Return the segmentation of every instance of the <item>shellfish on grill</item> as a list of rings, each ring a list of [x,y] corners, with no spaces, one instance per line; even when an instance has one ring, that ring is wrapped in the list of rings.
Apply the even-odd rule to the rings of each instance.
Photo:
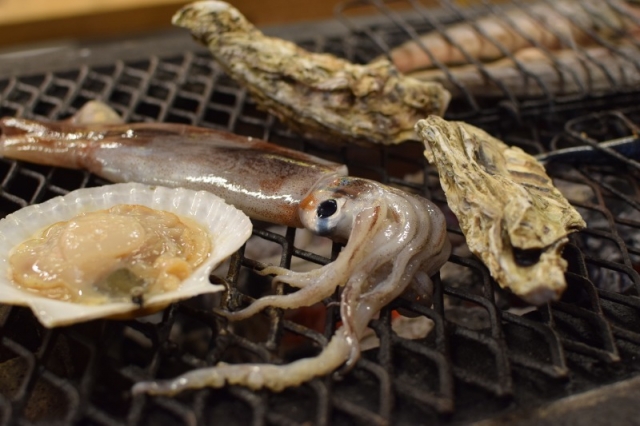
[[[511,147],[480,129],[463,122],[449,122],[439,117],[431,116],[416,123],[416,130],[425,142],[425,155],[428,161],[437,167],[441,183],[449,206],[458,219],[470,250],[484,261],[491,274],[501,287],[508,288],[527,302],[538,305],[558,299],[566,287],[564,273],[568,264],[561,256],[563,247],[569,241],[567,235],[586,227],[585,221],[555,186],[542,165],[518,147]]]
[[[248,217],[213,194],[201,191],[128,183],[80,189],[37,205],[28,206],[0,220],[0,303],[30,307],[41,323],[50,328],[105,317],[129,317],[147,314],[161,309],[173,302],[206,293],[221,291],[224,287],[211,284],[209,277],[212,269],[238,249],[250,237],[252,225]]]
[[[413,127],[417,120],[429,114],[443,115],[452,95],[439,83],[422,81],[402,75],[387,59],[365,65],[355,64],[330,54],[310,52],[289,41],[265,35],[252,24],[231,4],[221,1],[199,1],[184,6],[172,18],[173,24],[190,30],[194,39],[207,46],[213,57],[229,77],[247,89],[260,109],[267,111],[300,135],[332,144],[355,143],[366,145],[373,143],[390,145],[416,139]]]

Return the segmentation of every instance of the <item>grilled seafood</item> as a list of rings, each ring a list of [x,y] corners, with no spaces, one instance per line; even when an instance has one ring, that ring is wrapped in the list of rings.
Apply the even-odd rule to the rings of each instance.
[[[590,32],[607,39],[621,38],[637,30],[640,16],[640,8],[623,0],[561,0],[553,3],[546,0],[542,0],[530,5],[523,5],[504,10],[504,17],[494,14],[481,17],[474,22],[455,24],[447,27],[444,35],[435,30],[420,37],[419,41],[411,40],[391,50],[392,63],[402,72],[406,73],[416,70],[434,67],[437,62],[447,65],[465,64],[469,62],[469,58],[484,61],[494,61],[505,56],[504,52],[513,53],[526,47],[542,47],[552,50],[581,46],[588,46],[596,44],[596,40],[589,34]]]
[[[510,147],[476,127],[460,122],[448,122],[438,117],[430,117],[417,123],[416,129],[425,142],[425,155],[429,162],[436,165],[449,206],[457,217],[471,251],[480,257],[500,286],[508,288],[528,302],[536,305],[557,299],[566,287],[564,274],[568,263],[561,257],[562,248],[568,241],[567,234],[586,227],[586,223],[556,188],[542,166],[532,157],[517,147]]]
[[[174,302],[207,293],[222,291],[225,287],[210,284],[210,273],[217,265],[240,248],[251,234],[252,225],[248,217],[211,193],[180,188],[151,187],[136,183],[125,183],[92,188],[83,188],[42,203],[25,207],[0,220],[0,294],[0,303],[30,307],[40,322],[47,327],[56,327],[104,317],[130,318],[149,314],[162,309]]]
[[[221,1],[204,1],[187,5],[174,15],[173,24],[190,29],[195,39],[208,46],[214,58],[233,79],[248,89],[259,106],[273,114],[299,134],[332,143],[351,142],[371,142],[383,144],[393,144],[416,138],[413,127],[417,120],[431,114],[442,115],[451,97],[438,83],[422,82],[403,76],[387,60],[368,65],[355,65],[328,54],[310,53],[290,42],[265,36],[251,24],[235,8]]]
[[[261,141],[213,130],[184,125],[160,123],[134,124],[103,124],[100,120],[110,115],[111,108],[98,102],[89,102],[76,115],[66,122],[43,123],[5,116],[0,123],[1,137],[0,154],[12,158],[37,163],[70,168],[83,168],[114,182],[136,182],[209,191],[242,210],[253,218],[278,224],[302,227],[297,210],[299,202],[321,177],[329,174],[346,175],[348,169],[344,166]]]
[[[449,75],[437,69],[420,71],[410,74],[418,79],[439,82],[450,91],[454,97],[463,95],[457,85],[480,97],[504,97],[506,92],[494,82],[498,82],[513,95],[523,98],[553,95],[592,94],[625,87],[632,88],[640,84],[640,51],[636,45],[627,43],[616,46],[617,51],[601,46],[594,46],[581,50],[565,49],[553,52],[553,57],[537,48],[526,48],[514,53],[515,60],[503,59],[485,65],[486,77],[476,65],[466,65],[449,69]]]
[[[301,273],[270,266],[261,273],[277,275],[274,279],[300,289],[295,293],[262,297],[241,311],[221,313],[232,320],[245,318],[268,306],[287,308],[310,306],[333,294],[337,287],[343,286],[340,309],[343,323],[327,346],[317,357],[300,360],[284,366],[246,364],[242,365],[219,365],[206,370],[198,370],[167,382],[153,382],[136,385],[136,392],[172,394],[186,388],[240,384],[255,388],[268,387],[275,390],[297,385],[316,376],[328,373],[345,364],[348,368],[358,359],[359,351],[358,342],[371,318],[386,304],[410,286],[417,289],[429,288],[430,278],[447,259],[450,249],[443,215],[436,206],[427,200],[369,180],[345,176],[346,167],[267,143],[212,130],[182,125],[141,123],[125,125],[78,122],[43,123],[14,118],[5,118],[0,121],[0,154],[6,157],[63,167],[84,168],[112,181],[130,181],[207,190],[223,197],[252,217],[304,228],[347,244],[334,262],[316,270]],[[104,104],[92,103],[84,108],[107,108]],[[95,117],[101,114],[82,114],[88,117]]]
[[[182,281],[190,275],[208,256],[212,249],[212,239],[205,228],[197,222],[168,212],[136,204],[120,204],[107,209],[83,212],[68,220],[58,221],[14,248],[8,259],[14,282],[22,288],[36,294],[54,299],[89,304],[100,304],[112,299],[130,299],[132,294],[160,294],[177,289]]]

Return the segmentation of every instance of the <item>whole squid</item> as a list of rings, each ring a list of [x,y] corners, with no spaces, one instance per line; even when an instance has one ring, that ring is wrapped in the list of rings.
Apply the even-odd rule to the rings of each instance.
[[[340,304],[342,325],[319,355],[283,365],[255,364],[219,364],[210,368],[195,370],[172,380],[144,382],[135,385],[133,391],[157,394],[174,394],[184,389],[239,384],[255,389],[266,387],[277,391],[334,371],[343,365],[348,370],[359,358],[359,341],[369,322],[380,309],[409,288],[428,298],[431,287],[430,278],[448,258],[450,250],[443,213],[429,201],[370,180],[346,176],[347,167],[265,142],[224,132],[184,125],[161,123],[121,124],[116,114],[105,104],[90,102],[68,121],[45,123],[10,117],[0,119],[0,154],[4,157],[55,166],[85,169],[114,182],[131,182],[209,190],[254,218],[294,227],[302,227],[346,244],[334,262],[309,272],[294,272],[280,267],[268,267],[260,273],[275,275],[274,282],[283,282],[299,289],[295,293],[262,297],[240,311],[221,313],[231,320],[246,318],[269,306],[286,309],[312,305],[332,295],[337,287],[343,287]]]

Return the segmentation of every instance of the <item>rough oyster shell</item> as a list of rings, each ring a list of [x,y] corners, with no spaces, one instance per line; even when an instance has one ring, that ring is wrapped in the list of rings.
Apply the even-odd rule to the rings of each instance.
[[[215,60],[222,66],[227,74],[248,90],[260,108],[271,113],[301,135],[331,143],[363,143],[396,144],[416,137],[413,127],[417,120],[430,114],[443,115],[451,97],[441,84],[421,81],[402,75],[387,59],[366,65],[354,64],[330,54],[309,52],[286,40],[266,36],[251,24],[236,8],[222,1],[200,1],[185,6],[173,16],[173,24],[190,30],[194,38],[208,47]]]
[[[76,190],[62,197],[57,197],[38,205],[28,206],[0,220],[0,303],[26,306],[30,307],[41,323],[47,327],[60,326],[105,317],[135,316],[161,309],[172,302],[201,294],[221,291],[224,287],[210,284],[209,276],[212,269],[238,249],[251,236],[252,224],[246,215],[211,193],[180,188],[175,189],[131,183]],[[195,220],[209,231],[212,249],[210,255],[178,289],[159,295],[147,296],[143,307],[130,302],[116,302],[99,305],[87,305],[50,299],[22,290],[15,286],[9,276],[9,256],[13,248],[32,237],[40,230],[54,223],[68,220],[83,212],[106,209],[119,204],[137,204],[174,213]]]
[[[442,187],[446,195],[448,205],[457,217],[470,250],[482,259],[499,285],[509,289],[528,302],[537,305],[559,298],[566,286],[564,274],[568,264],[561,257],[562,249],[568,241],[567,235],[587,226],[580,215],[557,189],[541,164],[519,148],[509,146],[478,128],[462,122],[448,122],[438,117],[432,116],[417,123],[416,130],[425,142],[425,156],[430,163],[437,166]],[[531,258],[522,261],[519,254],[529,254]]]

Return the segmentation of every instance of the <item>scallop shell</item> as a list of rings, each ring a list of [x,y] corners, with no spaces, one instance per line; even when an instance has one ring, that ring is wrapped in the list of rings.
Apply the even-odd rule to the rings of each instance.
[[[458,219],[469,249],[483,261],[499,285],[512,291],[528,303],[540,305],[559,298],[567,286],[564,274],[568,265],[562,257],[562,249],[569,242],[568,235],[587,226],[578,212],[554,185],[544,168],[537,160],[519,148],[509,146],[478,128],[463,122],[450,122],[438,117],[432,116],[417,123],[415,127],[425,142],[425,155],[430,163],[437,166],[441,184],[447,199],[447,203]],[[518,254],[528,255],[533,260],[519,258]]]
[[[172,302],[202,294],[222,291],[224,286],[212,285],[209,280],[210,272],[221,262],[241,247],[251,234],[252,224],[246,215],[211,193],[180,188],[175,189],[131,183],[76,190],[64,196],[54,198],[38,205],[28,206],[0,220],[0,303],[30,307],[41,323],[47,327],[61,326],[98,318],[142,315],[165,307]],[[54,223],[68,220],[84,212],[106,209],[119,204],[136,204],[170,212],[195,220],[207,229],[211,237],[212,252],[206,261],[197,268],[191,276],[182,282],[178,289],[159,295],[148,296],[142,309],[138,304],[126,302],[108,303],[101,305],[87,305],[50,299],[22,290],[15,286],[9,276],[9,255],[12,249],[33,236],[40,230]]]

